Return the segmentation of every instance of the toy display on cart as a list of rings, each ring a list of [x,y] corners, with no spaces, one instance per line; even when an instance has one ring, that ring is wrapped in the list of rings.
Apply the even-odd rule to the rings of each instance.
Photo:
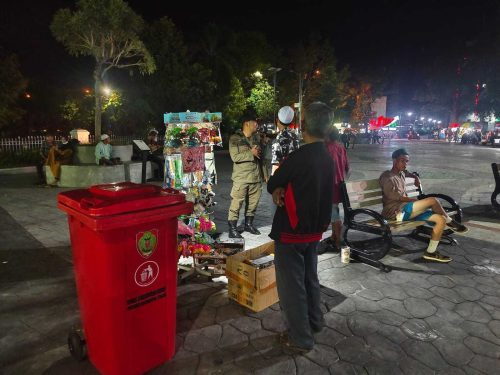
[[[194,274],[201,274],[210,278],[222,276],[226,274],[226,261],[227,257],[244,250],[244,240],[231,240],[222,242],[218,240],[217,236],[215,223],[205,214],[200,216],[186,216],[179,218],[179,232],[178,246],[179,256],[185,259],[192,257],[192,265],[179,264],[179,269],[183,271],[180,275],[181,280]]]
[[[181,260],[179,266],[181,280],[186,278],[196,273],[210,277],[217,277],[225,274],[225,255],[221,249],[223,248],[217,240],[218,235],[215,224],[210,218],[213,213],[213,208],[216,204],[213,186],[217,181],[216,172],[213,155],[213,145],[222,146],[222,140],[220,132],[221,113],[195,112],[183,112],[181,113],[165,113],[164,118],[166,127],[164,151],[165,159],[165,174],[164,187],[174,188],[183,191],[186,195],[186,200],[194,202],[194,210],[193,215],[179,218],[179,235],[178,244],[179,256],[188,259],[192,258],[192,264],[187,264]]]

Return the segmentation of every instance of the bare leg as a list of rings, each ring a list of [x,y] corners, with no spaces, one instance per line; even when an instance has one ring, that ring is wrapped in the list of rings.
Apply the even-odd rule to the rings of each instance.
[[[437,199],[433,197],[429,197],[413,202],[413,206],[412,213],[410,219],[422,213],[430,208],[436,214],[444,216],[445,218],[449,216],[447,214]]]
[[[342,221],[336,221],[332,223],[332,239],[334,242],[338,250],[339,248],[340,250],[341,238],[341,233],[342,225]]]
[[[440,240],[444,229],[446,224],[446,221],[444,216],[438,214],[434,214],[428,218],[427,221],[433,222],[435,224],[432,231],[431,235],[431,239],[436,241]]]

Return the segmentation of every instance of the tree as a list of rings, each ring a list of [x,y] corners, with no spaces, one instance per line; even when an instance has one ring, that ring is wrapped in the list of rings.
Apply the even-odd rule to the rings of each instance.
[[[88,96],[82,99],[74,97],[66,99],[64,103],[60,106],[61,112],[61,117],[68,122],[74,127],[88,129],[94,118],[94,112],[92,104],[93,97]]]
[[[0,55],[0,128],[11,124],[23,117],[24,111],[18,103],[21,95],[27,87],[27,80],[25,79],[20,71],[18,59],[16,55],[12,54],[7,54],[4,56]]]
[[[298,101],[297,86],[301,87],[303,106],[315,101],[322,101],[331,107],[336,111],[346,107],[347,103],[347,96],[346,92],[347,82],[350,74],[348,67],[339,68],[331,43],[328,39],[323,39],[317,35],[312,34],[304,41],[300,41],[294,48],[290,49],[285,61],[291,61],[293,65],[287,66],[281,66],[285,72],[291,71],[295,74],[291,75],[283,74],[280,97],[281,102],[290,103]]]
[[[143,27],[143,21],[123,0],[77,0],[77,10],[73,12],[69,9],[60,9],[54,16],[51,26],[51,30],[55,38],[64,45],[70,54],[74,56],[92,56],[95,60],[94,76],[95,84],[95,93],[102,93],[104,79],[108,71],[113,68],[127,68],[138,67],[141,73],[152,73],[155,69],[154,60],[139,37]],[[101,133],[102,97],[98,94],[95,97],[95,134],[97,140]]]
[[[155,59],[157,69],[153,75],[142,78],[141,91],[137,95],[143,97],[149,104],[153,118],[162,119],[162,115],[165,111],[180,112],[188,109],[200,111],[210,107],[214,99],[215,84],[211,78],[211,71],[199,63],[194,61],[190,57],[182,35],[176,28],[173,22],[167,17],[162,17],[146,29],[143,40],[147,48]]]
[[[367,123],[371,116],[371,104],[373,103],[374,99],[372,95],[372,87],[371,83],[367,82],[357,82],[355,85],[351,86],[351,93],[354,103],[353,108],[351,113],[351,117],[350,121],[353,126],[357,127],[361,124]]]
[[[258,79],[255,85],[251,90],[249,98],[247,100],[248,104],[253,107],[258,117],[266,121],[273,120],[274,113],[277,108],[274,91],[273,87],[264,79]]]
[[[211,104],[218,108],[225,108],[227,104],[225,100],[228,98],[232,89],[232,80],[235,76],[241,83],[245,92],[248,93],[254,84],[250,77],[256,71],[264,71],[270,66],[269,62],[273,55],[274,51],[267,41],[266,37],[263,33],[246,31],[238,32],[223,28],[219,25],[212,24],[208,24],[205,28],[199,41],[195,46],[197,53],[197,59],[204,62],[211,72],[212,81],[216,84]]]
[[[89,129],[89,126],[96,115],[94,113],[95,109],[92,104],[95,100],[94,93],[88,93],[82,96],[80,93],[67,98],[64,103],[60,106],[62,118],[70,123],[74,127]],[[122,94],[118,91],[114,90],[108,95],[102,95],[102,115],[107,118],[109,125],[120,123],[127,116],[123,108],[124,100]]]
[[[233,128],[238,125],[238,121],[240,116],[242,115],[246,108],[247,104],[243,88],[240,81],[235,77],[233,77],[231,83],[231,91],[227,100],[227,105],[223,108],[224,122],[227,132],[230,133]]]

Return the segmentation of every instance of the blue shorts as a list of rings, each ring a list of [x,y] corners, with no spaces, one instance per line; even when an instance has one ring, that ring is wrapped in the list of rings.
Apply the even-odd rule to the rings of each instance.
[[[428,218],[433,215],[433,213],[431,209],[429,209],[420,214],[415,217],[410,219],[413,208],[413,202],[409,202],[403,206],[402,210],[403,214],[404,212],[403,221],[415,220],[416,221],[427,221]],[[435,224],[433,223],[428,221],[428,225],[430,223]]]
[[[339,209],[339,204],[332,204],[332,207],[331,222],[341,221]]]

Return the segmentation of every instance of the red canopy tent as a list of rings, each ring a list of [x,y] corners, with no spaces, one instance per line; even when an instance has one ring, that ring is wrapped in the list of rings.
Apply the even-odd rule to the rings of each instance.
[[[369,130],[378,130],[382,127],[386,126],[393,122],[394,118],[389,118],[382,116],[380,116],[376,119],[372,119],[369,121],[370,127],[369,125]]]
[[[448,128],[456,128],[460,127],[460,124],[458,123],[452,123],[450,124],[449,124]]]

